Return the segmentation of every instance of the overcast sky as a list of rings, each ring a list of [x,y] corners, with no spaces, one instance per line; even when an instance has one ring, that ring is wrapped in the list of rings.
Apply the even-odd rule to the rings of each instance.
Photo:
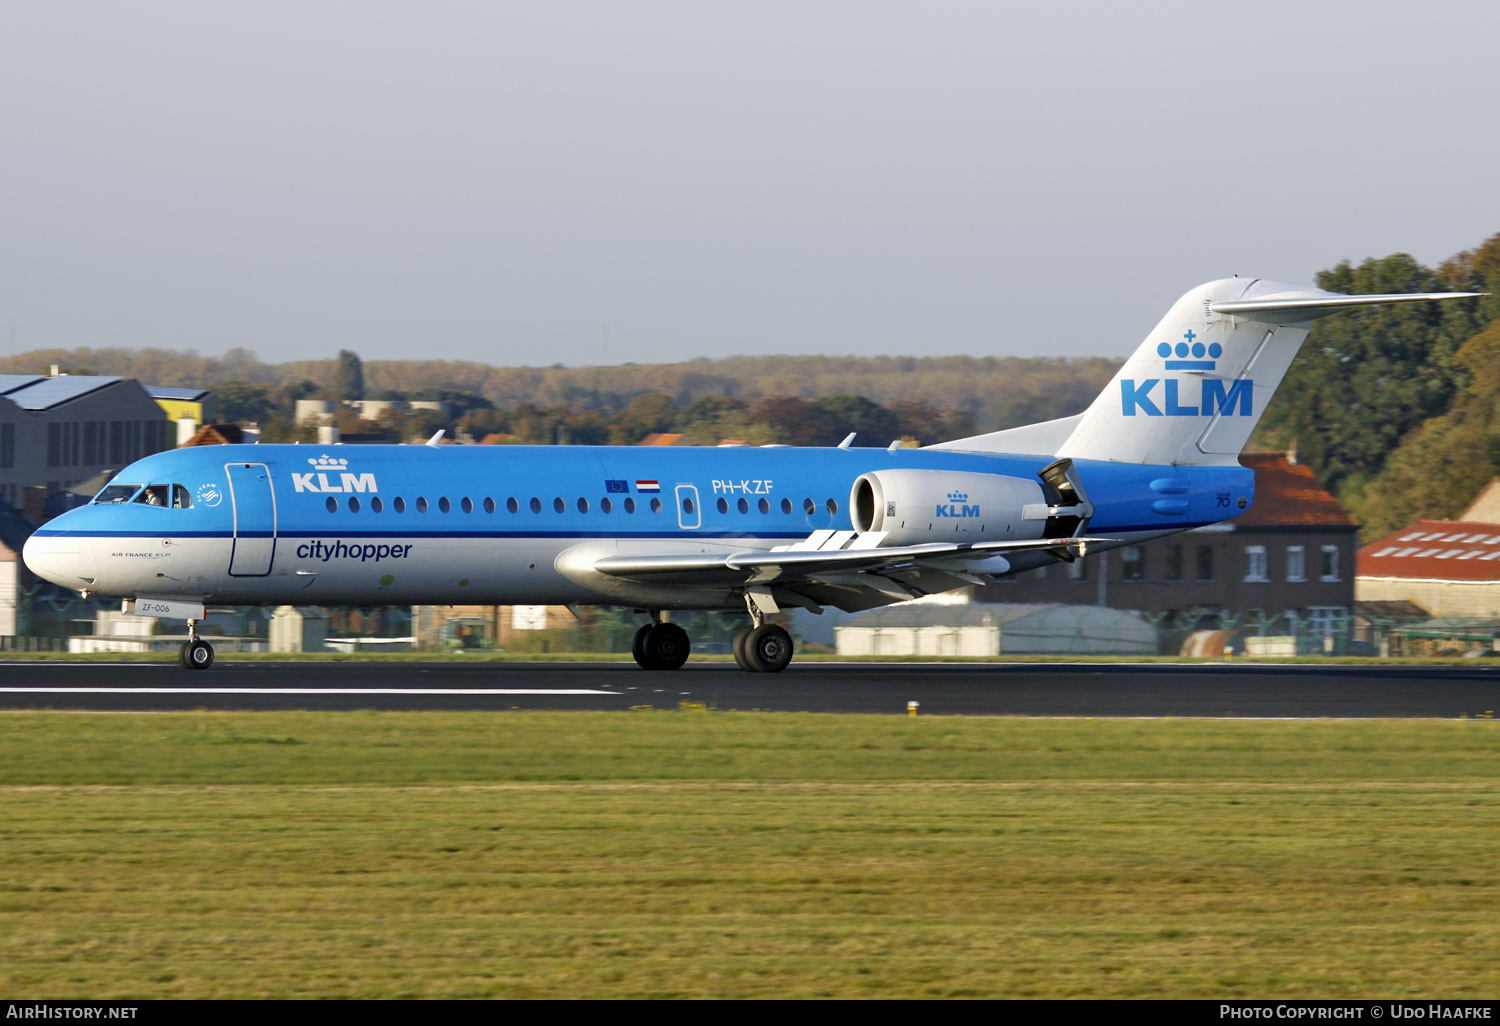
[[[508,364],[653,362],[753,352],[1125,356],[1182,291],[1230,273],[1302,281],[1339,260],[1406,251],[1431,264],[1500,231],[1500,6],[1492,3],[1125,3],[639,2],[81,2],[0,0],[0,353],[50,346],[157,345],[216,353],[242,344],[272,362],[354,349],[366,358],[449,357]]]

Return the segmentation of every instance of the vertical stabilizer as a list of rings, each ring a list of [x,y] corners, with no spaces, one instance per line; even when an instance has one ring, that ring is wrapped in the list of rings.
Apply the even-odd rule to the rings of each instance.
[[[1202,285],[1180,298],[1090,407],[1055,455],[1065,458],[1153,464],[1234,464],[1316,318],[1359,305],[1464,297],[1471,293],[1347,296],[1308,287],[1258,279],[1231,278]]]

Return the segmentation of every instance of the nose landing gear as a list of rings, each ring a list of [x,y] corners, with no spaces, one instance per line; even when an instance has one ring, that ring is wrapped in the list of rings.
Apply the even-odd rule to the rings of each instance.
[[[202,670],[209,668],[214,660],[214,648],[207,642],[197,636],[197,620],[189,619],[188,624],[189,639],[179,648],[179,662],[185,669]]]

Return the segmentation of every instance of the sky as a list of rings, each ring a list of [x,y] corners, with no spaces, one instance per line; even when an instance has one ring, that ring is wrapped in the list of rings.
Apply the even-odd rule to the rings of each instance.
[[[1500,231],[1499,5],[1476,3],[987,3],[867,0],[419,2],[0,0],[0,354],[46,347],[158,346],[214,354],[242,345],[269,361],[330,357],[346,347],[369,359],[471,359],[501,365],[597,365],[764,353],[1125,357],[1181,292],[1231,273],[1305,283],[1337,261],[1404,251],[1431,265]]]

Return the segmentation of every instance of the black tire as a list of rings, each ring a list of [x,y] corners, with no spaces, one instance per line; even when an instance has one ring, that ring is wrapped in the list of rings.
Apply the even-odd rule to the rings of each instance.
[[[754,628],[750,627],[741,631],[734,636],[732,643],[732,651],[736,664],[742,669],[751,669],[746,660],[746,642]]]
[[[180,659],[186,668],[197,670],[205,670],[213,664],[214,658],[214,651],[212,645],[205,641],[200,639],[185,643],[180,653]]]
[[[647,623],[638,629],[634,636],[632,644],[632,655],[636,662],[643,668],[649,669],[653,668],[648,661],[645,646],[645,639],[655,623]]]
[[[786,668],[792,659],[793,649],[791,637],[783,628],[774,624],[765,624],[751,632],[744,645],[747,668],[759,672],[777,673]]]
[[[179,663],[184,668],[192,668],[188,660],[188,654],[189,642],[185,641],[179,646]]]
[[[690,641],[686,632],[680,627],[671,623],[660,623],[652,626],[645,639],[643,646],[647,660],[647,668],[662,670],[674,670],[680,668],[687,660],[690,650]]]

